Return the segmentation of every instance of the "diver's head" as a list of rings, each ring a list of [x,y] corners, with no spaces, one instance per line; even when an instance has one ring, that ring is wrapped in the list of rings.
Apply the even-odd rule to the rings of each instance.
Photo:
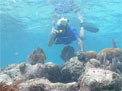
[[[61,18],[58,20],[57,25],[58,27],[67,28],[69,20],[68,22],[68,19],[63,17],[64,18]]]

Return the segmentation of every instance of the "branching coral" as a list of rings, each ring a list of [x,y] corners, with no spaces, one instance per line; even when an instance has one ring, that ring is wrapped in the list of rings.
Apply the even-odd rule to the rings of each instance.
[[[122,74],[119,69],[117,69],[117,73],[122,77]]]
[[[117,58],[113,57],[115,58],[112,58],[112,62],[110,68],[111,71],[116,71],[117,69],[117,60],[118,62]]]
[[[117,69],[117,63],[118,61],[116,57],[112,58],[112,59],[111,63],[108,59],[107,61],[106,55],[105,53],[103,63],[103,68],[106,69],[113,71],[116,71]]]
[[[117,57],[121,55],[121,51],[122,51],[120,48],[106,48],[104,49],[100,52],[97,54],[97,59],[101,59],[99,58],[102,57],[106,55],[106,59],[111,60],[113,59],[111,58]]]
[[[117,64],[121,55],[122,50],[119,48],[106,48],[104,49],[100,52],[97,54],[97,59],[101,61],[102,64],[103,62],[103,65],[104,69],[108,69],[112,71],[116,71],[117,67]]]

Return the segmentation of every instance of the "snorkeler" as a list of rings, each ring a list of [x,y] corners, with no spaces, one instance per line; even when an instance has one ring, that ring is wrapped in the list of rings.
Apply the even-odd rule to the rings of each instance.
[[[73,43],[71,42],[77,40],[78,44],[80,47],[80,51],[83,52],[83,45],[82,40],[81,40],[79,35],[76,29],[69,25],[69,20],[65,18],[60,18],[57,22],[57,27],[55,28],[54,26],[52,29],[51,36],[48,43],[48,46],[52,46],[54,44],[68,44]]]
[[[96,27],[97,26],[91,23],[85,22],[83,21],[82,12],[80,7],[81,6],[77,4],[82,2],[80,1],[82,0],[76,0],[78,1],[72,0],[46,0],[48,4],[52,4],[54,6],[54,10],[52,14],[52,28],[54,28],[56,24],[56,22],[59,18],[64,17],[64,14],[71,13],[72,12],[76,14],[78,19],[79,19],[80,23],[80,35],[81,33],[84,34],[84,30],[85,30],[95,33],[99,31],[100,30]],[[83,39],[82,37],[84,36],[80,37]]]
[[[74,40],[78,40],[78,43],[80,47],[80,49],[83,53],[83,46],[82,41],[84,38],[84,30],[85,30],[95,33],[99,31],[99,30],[94,24],[85,22],[83,21],[82,12],[80,8],[80,5],[76,4],[77,3],[73,0],[48,0],[49,4],[50,2],[54,7],[54,11],[52,15],[52,32],[51,37],[49,41],[49,44],[47,45],[51,46],[53,43],[58,44],[65,44],[67,43],[68,45],[68,42],[72,42]],[[69,13],[71,12],[75,12],[73,13],[77,14],[77,16],[80,22],[80,37],[78,34],[76,30],[77,29],[75,29],[70,26],[69,27],[68,20],[64,18],[60,18],[65,14]],[[66,36],[70,35],[71,32],[71,34],[73,37],[72,36],[71,38]],[[61,21],[64,22],[66,22],[64,23],[64,27],[63,25],[61,22]],[[59,23],[58,22],[56,26],[56,24],[57,21],[61,23]],[[66,33],[67,32],[69,32],[70,31],[70,33]],[[64,21],[67,20],[67,22]],[[57,28],[54,27],[58,26],[57,27]],[[79,1],[81,0],[77,0]],[[56,31],[57,30],[59,31]],[[65,24],[66,23],[66,25]]]

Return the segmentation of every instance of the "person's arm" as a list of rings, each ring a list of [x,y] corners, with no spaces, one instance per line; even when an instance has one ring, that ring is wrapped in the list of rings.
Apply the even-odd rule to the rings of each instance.
[[[55,11],[52,13],[52,29],[50,39],[49,38],[48,45],[49,47],[53,45],[52,44],[54,43],[55,34],[56,36],[55,29],[56,21],[57,15]]]
[[[78,37],[77,41],[80,48],[80,51],[83,52],[83,44],[81,39],[79,38]]]
[[[80,48],[80,51],[83,52],[83,44],[81,39],[76,29],[72,27],[71,28],[71,29],[74,34],[77,41]]]
[[[49,47],[53,45],[55,36],[56,36],[55,29],[56,28],[52,27],[52,30],[50,38],[48,42],[48,45]]]

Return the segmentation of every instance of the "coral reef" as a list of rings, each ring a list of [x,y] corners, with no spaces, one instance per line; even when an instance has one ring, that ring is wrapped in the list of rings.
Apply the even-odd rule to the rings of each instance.
[[[4,73],[8,75],[11,79],[13,81],[21,80],[21,75],[19,67],[19,64],[11,64],[7,66],[3,71]]]
[[[121,65],[120,67],[121,63],[121,58],[122,50],[119,48],[106,48],[104,49],[100,52],[97,54],[97,59],[101,61],[100,62],[103,64],[103,68],[106,69],[113,71],[116,71],[118,67],[121,71]]]
[[[119,69],[122,74],[122,51],[121,49],[121,54],[118,58],[117,68]]]
[[[87,60],[94,58],[96,58],[96,54],[97,55],[95,51],[88,51],[87,53],[86,51],[86,56]]]
[[[21,63],[20,65],[19,63],[19,67],[21,74],[25,74],[26,70],[26,64],[25,63]]]
[[[7,83],[1,82],[0,83],[0,90],[3,91],[9,91],[9,85],[5,84]]]
[[[40,47],[38,49],[34,51],[34,52],[28,61],[31,63],[29,64],[24,63],[16,64],[12,64],[8,65],[5,69],[0,69],[0,91],[49,91],[122,91],[122,51],[118,48],[107,48],[98,53],[96,57],[96,52],[92,51],[88,51],[86,54],[79,51],[78,50],[78,54],[74,57],[68,58],[64,64],[60,67],[56,64],[49,62],[44,64],[44,61],[46,58],[43,53]],[[67,58],[67,52],[65,56],[62,57],[66,58],[65,57]]]
[[[65,83],[52,83],[48,80],[43,78],[44,79],[35,79],[29,80],[19,85],[19,90],[17,91],[79,91],[77,89],[79,88],[76,86],[78,86],[76,82],[69,83],[63,84]]]
[[[80,51],[78,51],[77,54],[78,60],[82,61],[80,62],[85,62],[86,61],[86,57],[85,53],[84,53]]]
[[[117,66],[117,67],[120,71],[122,74],[122,62],[118,61]]]
[[[27,58],[29,59],[27,59],[30,64],[34,65],[38,63],[40,63],[44,64],[45,59],[46,61],[46,56],[42,48],[38,47],[37,49],[33,51],[33,53]]]
[[[69,62],[68,60],[65,64],[63,64],[61,68],[62,78],[63,83],[64,82],[68,82],[77,81],[79,77],[82,73],[84,69],[83,63],[80,61],[79,61],[77,57],[73,57],[75,58],[71,58]]]
[[[117,48],[117,45],[115,40],[113,38],[112,41],[112,46],[113,48]]]
[[[51,62],[49,62],[45,64],[45,68],[47,73],[48,73],[48,80],[50,80],[52,82],[60,82],[61,80],[61,73],[59,68],[58,65]]]
[[[85,70],[87,70],[91,68],[101,68],[102,65],[101,64],[98,60],[94,59],[90,59],[85,65]]]
[[[114,59],[113,57],[111,62],[105,58],[107,57],[105,55],[103,63],[103,68],[109,70],[116,72],[118,64],[116,63],[118,63],[118,59],[114,57]]]
[[[104,56],[106,56],[106,59],[110,61],[112,61],[112,58],[117,57],[119,57],[121,54],[121,49],[119,48],[106,48],[104,49],[100,52],[97,54],[97,59],[101,60],[102,62],[104,58]]]
[[[45,69],[45,65],[44,65],[40,63],[33,65],[28,64],[26,69],[26,73],[22,75],[22,78],[25,80],[33,79],[38,78],[46,77],[47,79],[48,75],[48,74]]]
[[[73,47],[69,46],[65,46],[62,51],[61,55],[60,56],[64,62],[68,61],[69,59],[75,56],[74,51],[75,51]]]
[[[24,74],[21,74],[21,78],[25,80],[33,79],[38,78],[43,78],[44,77],[53,82],[56,82],[61,80],[61,73],[59,68],[58,65],[51,62],[47,62],[49,63],[43,64],[39,63],[34,65],[27,64],[29,65],[26,64],[26,70]]]
[[[80,91],[86,91],[85,87],[86,88],[90,91],[105,91],[103,90],[112,91],[120,91],[120,87],[122,86],[121,79],[121,78],[117,73],[109,71],[110,70],[105,70],[97,68],[92,68],[87,71],[85,71],[85,73],[80,81],[81,81],[80,84],[81,82],[80,86],[82,90]]]
[[[110,66],[110,70],[112,71],[116,71],[117,69],[117,62],[118,62],[116,58],[112,58],[112,62]]]
[[[0,67],[0,71],[1,73],[3,69]]]
[[[122,72],[119,71],[121,70],[117,69],[117,73],[122,77]]]
[[[4,82],[8,84],[11,84],[13,82],[13,78],[12,80],[11,77],[3,72],[1,72],[0,75],[0,82]]]
[[[10,85],[5,84],[7,83],[1,82],[0,83],[0,91],[18,91],[19,86],[18,85],[24,81],[21,80],[19,80],[15,82]]]
[[[0,73],[0,82],[7,82],[5,83],[10,84],[14,81],[21,80],[27,80],[32,79],[45,77],[46,78],[53,82],[56,82],[61,80],[61,73],[59,68],[58,65],[51,62],[47,62],[49,63],[43,64],[39,63],[34,65],[22,63],[20,64],[16,64],[16,65],[14,64],[8,65],[8,67]]]

